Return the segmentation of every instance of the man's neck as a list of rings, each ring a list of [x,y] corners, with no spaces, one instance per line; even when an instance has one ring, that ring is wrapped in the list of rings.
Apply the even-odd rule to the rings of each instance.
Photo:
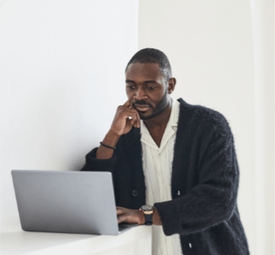
[[[159,129],[164,126],[166,127],[167,124],[169,120],[172,108],[172,100],[173,99],[169,98],[168,104],[164,111],[158,115],[150,119],[146,120],[144,120],[144,124],[145,124],[147,128],[151,129],[155,129],[155,128]]]
[[[156,116],[150,119],[146,120],[144,120],[144,123],[148,130],[151,136],[158,146],[160,146],[161,140],[170,117],[172,108],[172,101],[170,98],[169,103],[163,112]]]

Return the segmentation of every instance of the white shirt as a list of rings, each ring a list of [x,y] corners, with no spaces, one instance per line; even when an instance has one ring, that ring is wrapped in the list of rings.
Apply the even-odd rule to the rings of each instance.
[[[157,202],[167,201],[172,199],[171,194],[171,179],[172,167],[174,152],[174,147],[178,123],[180,102],[172,98],[172,110],[159,148],[152,138],[147,128],[141,119],[140,125],[142,152],[143,169],[145,178],[146,194],[146,204],[152,205]],[[162,227],[153,225],[152,228],[152,255],[182,255],[180,239],[179,235],[175,234],[171,236],[165,236]]]

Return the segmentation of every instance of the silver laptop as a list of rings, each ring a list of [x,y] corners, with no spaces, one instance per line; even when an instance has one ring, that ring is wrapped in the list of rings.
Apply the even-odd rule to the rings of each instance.
[[[118,227],[112,179],[111,172],[91,172],[69,171],[45,171],[23,170],[12,170],[13,181],[22,230],[28,231],[55,232],[69,233],[90,234],[116,235],[136,225],[124,224]]]

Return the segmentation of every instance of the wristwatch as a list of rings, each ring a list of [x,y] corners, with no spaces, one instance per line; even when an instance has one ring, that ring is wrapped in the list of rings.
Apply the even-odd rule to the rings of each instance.
[[[143,212],[144,213],[145,221],[145,225],[152,225],[152,223],[153,211],[154,207],[150,205],[145,205],[141,206],[139,210]]]

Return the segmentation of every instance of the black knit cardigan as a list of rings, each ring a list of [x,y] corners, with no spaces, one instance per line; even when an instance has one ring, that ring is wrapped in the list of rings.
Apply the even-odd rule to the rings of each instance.
[[[191,105],[180,99],[180,113],[175,143],[171,182],[171,190],[172,200],[154,204],[160,215],[165,235],[180,234],[181,245],[184,255],[245,255],[249,254],[248,244],[240,218],[236,202],[239,178],[239,173],[233,138],[230,128],[226,120],[220,113],[204,107]],[[123,207],[136,209],[145,204],[145,184],[142,166],[142,149],[140,139],[140,129],[133,128],[129,133],[120,137],[114,155],[111,159],[104,160],[95,158],[97,147],[86,155],[86,163],[81,170],[86,171],[109,171],[113,173],[116,204]]]

